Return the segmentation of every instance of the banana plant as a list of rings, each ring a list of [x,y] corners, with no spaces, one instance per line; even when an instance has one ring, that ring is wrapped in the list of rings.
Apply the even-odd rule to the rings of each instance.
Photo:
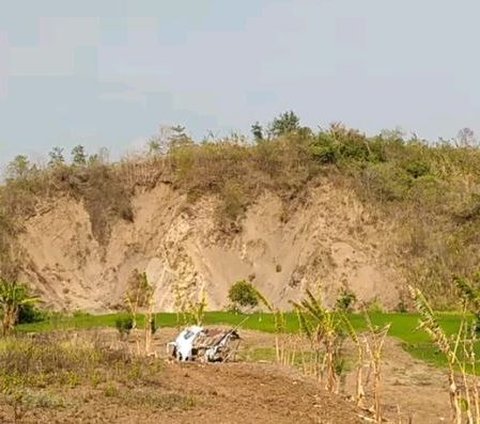
[[[23,306],[36,303],[39,301],[38,297],[30,296],[27,287],[23,284],[13,282],[0,278],[0,303],[2,335],[5,336],[11,333],[18,321],[20,310]]]

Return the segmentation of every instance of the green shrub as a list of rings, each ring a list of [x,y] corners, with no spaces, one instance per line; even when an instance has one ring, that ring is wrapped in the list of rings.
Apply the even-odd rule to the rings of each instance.
[[[78,309],[72,312],[74,313],[72,314],[74,318],[87,318],[93,315],[89,314],[91,313]]]
[[[317,137],[312,140],[309,145],[309,151],[311,156],[314,160],[319,162],[323,164],[335,163],[337,160],[337,156],[333,138],[327,133],[321,131]]]
[[[412,179],[405,170],[393,164],[388,163],[384,164],[377,164],[369,166],[362,170],[359,178],[355,184],[360,185],[359,193],[370,197],[370,200],[375,200],[383,203],[395,201],[401,201],[406,199],[412,184]]]
[[[337,123],[331,125],[329,132],[334,141],[334,143],[338,160],[361,161],[366,161],[372,159],[371,151],[367,137],[357,130],[352,129],[348,129],[342,124]]]
[[[235,283],[230,287],[228,295],[231,304],[234,309],[245,308],[253,308],[257,306],[259,302],[258,298],[257,291],[251,283],[245,280],[240,280]]]
[[[356,294],[346,288],[342,288],[336,301],[336,309],[341,311],[348,312],[352,311],[353,307],[357,300]]]
[[[26,303],[28,304],[21,305],[19,309],[18,323],[20,324],[40,322],[46,320],[47,316],[46,312],[39,309],[34,304]]]
[[[418,178],[426,175],[430,173],[430,166],[425,162],[418,160],[407,163],[405,166],[405,168],[408,174],[414,178]]]
[[[128,336],[133,328],[134,324],[133,318],[129,316],[127,317],[120,317],[115,320],[115,326],[119,333],[122,339]]]

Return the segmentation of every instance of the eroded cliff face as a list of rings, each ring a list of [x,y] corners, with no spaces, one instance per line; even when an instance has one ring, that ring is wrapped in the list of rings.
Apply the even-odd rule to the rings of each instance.
[[[90,217],[82,203],[66,197],[58,199],[25,223],[25,231],[17,238],[26,255],[24,277],[41,295],[47,306],[59,309],[104,312],[122,302],[129,277],[134,270],[145,271],[155,290],[156,310],[174,311],[176,299],[185,292],[194,297],[203,289],[206,295],[209,309],[216,310],[226,307],[228,288],[238,279],[250,279],[273,304],[288,310],[290,300],[298,300],[309,287],[315,289],[321,286],[327,302],[333,303],[341,287],[348,287],[362,300],[369,301],[376,298],[386,307],[396,307],[403,278],[384,251],[393,238],[392,229],[365,210],[353,192],[326,183],[309,190],[302,202],[297,200],[287,204],[267,191],[250,206],[241,222],[241,230],[228,234],[220,230],[216,220],[216,199],[206,197],[191,206],[184,196],[167,185],[161,184],[151,190],[138,193],[133,198],[134,219],[132,223],[119,220],[113,224],[112,233],[107,245],[101,246],[93,237]]]

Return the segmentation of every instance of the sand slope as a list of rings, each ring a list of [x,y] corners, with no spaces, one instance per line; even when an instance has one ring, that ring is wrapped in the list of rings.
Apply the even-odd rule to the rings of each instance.
[[[108,246],[100,246],[92,234],[89,215],[81,203],[70,198],[61,198],[25,223],[25,230],[18,238],[27,258],[23,277],[38,290],[49,307],[73,310],[78,309],[96,312],[106,311],[122,301],[128,278],[133,270],[145,271],[156,288],[156,306],[162,310],[173,310],[177,294],[183,291],[194,294],[204,288],[210,309],[220,309],[226,306],[228,289],[235,280],[250,278],[274,304],[287,308],[290,300],[298,299],[307,287],[316,289],[320,281],[327,302],[333,302],[340,287],[347,286],[363,300],[379,299],[385,307],[395,307],[398,301],[398,288],[402,283],[402,277],[385,253],[387,244],[391,242],[392,230],[363,208],[353,192],[326,184],[309,189],[304,199],[287,205],[272,193],[265,193],[249,208],[238,232],[227,234],[218,228],[215,211],[218,201],[214,198],[204,198],[193,205],[187,204],[186,197],[165,184],[137,194],[133,201],[135,218],[133,223],[116,221]]]

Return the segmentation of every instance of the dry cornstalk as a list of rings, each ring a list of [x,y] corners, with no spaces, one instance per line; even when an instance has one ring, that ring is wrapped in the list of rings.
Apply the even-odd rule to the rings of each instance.
[[[448,367],[448,377],[450,405],[452,413],[452,424],[462,424],[462,413],[460,405],[460,399],[455,379],[455,366],[462,367],[457,354],[462,334],[464,330],[464,319],[461,323],[461,327],[456,336],[453,349],[445,333],[440,326],[431,307],[421,291],[410,286],[409,290],[412,298],[415,302],[416,307],[421,316],[419,327],[426,332],[437,346],[444,354],[447,359]]]
[[[153,289],[151,294],[149,302],[149,306],[145,321],[145,355],[148,356],[151,354],[152,338],[154,329],[153,310],[154,306],[153,295]]]
[[[381,328],[379,328],[373,325],[367,312],[366,315],[366,321],[370,336],[366,343],[366,350],[369,356],[374,376],[373,382],[373,386],[374,406],[373,404],[375,422],[380,423],[382,422],[381,398],[381,365],[382,353],[386,337],[390,328],[390,323]]]
[[[365,393],[363,385],[363,372],[365,357],[365,347],[367,342],[366,337],[360,338],[357,333],[350,321],[346,315],[342,313],[341,317],[345,325],[347,332],[354,343],[356,347],[357,351],[356,376],[356,387],[355,402],[358,407],[363,407],[364,405]]]

